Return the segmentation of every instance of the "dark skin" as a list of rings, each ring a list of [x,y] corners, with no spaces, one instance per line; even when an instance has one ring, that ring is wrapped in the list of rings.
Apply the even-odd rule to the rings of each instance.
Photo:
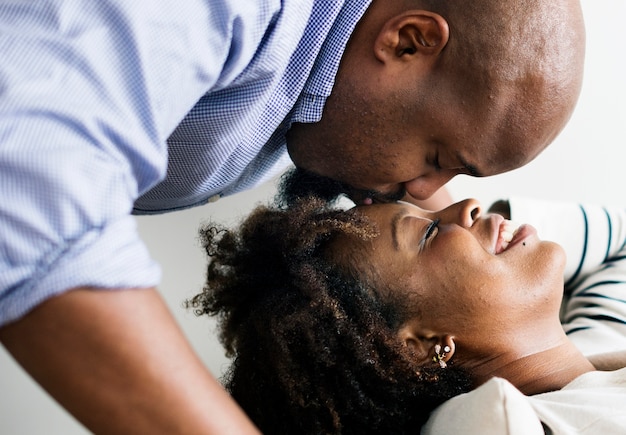
[[[515,240],[512,233],[513,224],[496,215],[484,212],[478,201],[469,199],[437,212],[426,211],[405,202],[360,206],[347,211],[322,207],[323,200],[309,199],[289,208],[258,207],[238,228],[229,230],[208,224],[201,232],[202,243],[211,258],[203,291],[189,302],[196,312],[218,317],[220,337],[232,361],[225,385],[265,433],[417,433],[431,411],[441,402],[476,387],[496,376],[505,378],[527,395],[559,390],[579,376],[595,368],[568,339],[558,318],[563,294],[564,251],[555,243],[541,240],[531,227],[521,228]]]
[[[207,278],[202,292],[189,301],[196,313],[217,316],[219,335],[228,355],[234,359],[224,380],[229,391],[265,434],[415,434],[427,419],[431,410],[445,400],[470,389],[469,374],[451,367],[443,370],[430,359],[423,365],[415,363],[414,354],[397,336],[397,327],[406,317],[406,301],[385,303],[379,292],[360,281],[355,281],[350,272],[327,258],[330,244],[339,237],[362,241],[375,239],[379,231],[357,213],[324,207],[324,200],[314,200],[296,202],[291,208],[258,207],[238,228],[229,230],[210,224],[200,230],[202,243],[211,260],[207,268]],[[371,211],[382,206],[363,207]]]
[[[357,203],[385,202],[399,197],[430,209],[441,209],[450,200],[427,202],[434,193],[441,195],[441,187],[456,175],[487,176],[509,171],[530,162],[554,140],[570,118],[580,91],[584,52],[584,29],[578,1],[563,1],[545,8],[531,1],[535,13],[519,19],[518,9],[502,20],[520,21],[509,24],[521,34],[503,34],[501,38],[511,38],[509,45],[488,46],[489,34],[458,30],[458,19],[452,10],[447,12],[421,9],[429,5],[420,1],[374,2],[355,30],[344,54],[332,94],[327,100],[322,118],[317,124],[293,124],[288,136],[288,151],[296,165],[352,186],[350,194]],[[482,19],[490,13],[478,11],[476,20]],[[552,18],[557,11],[561,21],[557,23]],[[487,2],[477,2],[478,6],[487,8]],[[505,27],[492,30],[503,32]],[[534,22],[532,27],[523,21]]]
[[[401,192],[410,201],[426,200],[456,174],[490,175],[510,170],[530,161],[553,140],[571,115],[581,85],[584,33],[578,2],[567,0],[440,2],[451,7],[447,14],[420,0],[374,0],[355,30],[342,59],[335,86],[319,123],[293,126],[288,139],[288,150],[296,165],[352,185],[352,196],[360,202],[386,201]],[[0,329],[0,341],[28,372],[56,399],[94,433],[120,433],[132,426],[135,433],[255,433],[255,428],[196,357],[154,289],[112,289],[111,293],[87,287],[68,291],[41,304],[29,314]],[[495,22],[503,25],[470,45],[468,37],[457,37],[459,29],[486,28]],[[493,48],[489,45],[499,41],[505,45]],[[194,381],[180,380],[181,373]],[[56,337],[52,348],[49,336]],[[440,205],[425,206],[437,210]]]
[[[66,409],[92,432],[103,434],[128,433],[130,426],[135,434],[259,433],[195,354],[156,289],[135,289],[127,291],[105,291],[82,288],[73,290],[43,303],[23,318],[0,329],[0,341],[29,374]],[[211,417],[207,410],[213,410],[219,418]]]
[[[399,328],[399,337],[414,353],[419,364],[426,364],[436,352],[435,345],[448,349],[444,358],[446,362],[452,361],[470,372],[476,386],[495,376],[506,378],[526,394],[536,394],[561,388],[580,375],[595,368],[566,337],[558,315],[562,299],[565,256],[561,247],[551,242],[540,240],[534,229],[522,228],[515,243],[502,244],[501,239],[507,227],[500,218],[484,213],[478,201],[469,199],[455,204],[441,211],[429,212],[407,203],[388,204],[360,207],[359,211],[375,222],[380,231],[378,237],[365,241],[340,240],[333,246],[339,253],[338,259],[352,258],[361,277],[374,268],[381,288],[389,288],[389,294],[402,300],[411,313]]]

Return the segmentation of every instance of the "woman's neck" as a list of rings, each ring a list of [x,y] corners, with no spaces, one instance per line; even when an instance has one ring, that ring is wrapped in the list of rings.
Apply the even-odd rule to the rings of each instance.
[[[579,376],[587,372],[596,370],[593,366],[569,340],[565,341],[553,347],[537,352],[515,358],[498,367],[492,367],[489,373],[477,377],[478,384],[482,384],[494,376],[505,378],[526,395],[532,395],[561,389]]]

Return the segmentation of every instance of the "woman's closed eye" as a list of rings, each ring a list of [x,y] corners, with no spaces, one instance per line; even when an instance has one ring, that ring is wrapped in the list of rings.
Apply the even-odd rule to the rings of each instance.
[[[419,252],[421,252],[431,240],[435,237],[438,232],[438,226],[440,222],[440,219],[436,219],[431,221],[429,225],[427,226],[423,236],[419,244]]]

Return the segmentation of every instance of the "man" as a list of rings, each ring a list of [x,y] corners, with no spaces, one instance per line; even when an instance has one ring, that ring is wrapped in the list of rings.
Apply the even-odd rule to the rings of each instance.
[[[83,424],[96,433],[242,433],[256,430],[197,359],[156,291],[160,274],[137,236],[131,213],[155,213],[190,207],[252,187],[284,169],[288,155],[307,175],[333,181],[359,202],[367,203],[404,198],[415,202],[427,199],[456,174],[490,175],[516,168],[530,161],[556,137],[571,115],[580,89],[584,48],[584,28],[577,0],[478,0],[473,2],[412,0],[289,1],[217,0],[184,4],[163,2],[48,2],[0,4],[0,229],[0,340],[22,366]]]

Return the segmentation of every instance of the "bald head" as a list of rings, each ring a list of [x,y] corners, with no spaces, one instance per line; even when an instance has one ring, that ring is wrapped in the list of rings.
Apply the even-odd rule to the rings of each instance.
[[[583,71],[585,36],[581,9],[577,0],[378,0],[374,0],[355,29],[343,55],[332,92],[326,102],[321,120],[315,124],[294,124],[288,136],[288,151],[297,166],[346,184],[357,190],[387,193],[403,190],[412,198],[425,199],[457,174],[492,175],[515,169],[531,161],[559,134],[571,116],[580,92]]]
[[[451,94],[468,101],[481,102],[511,128],[524,129],[523,133],[528,139],[548,145],[558,132],[553,129],[542,130],[541,125],[545,123],[559,124],[559,132],[571,115],[579,95],[583,76],[585,44],[585,30],[579,2],[571,0],[474,0],[470,2],[458,0],[415,0],[404,3],[412,3],[413,7],[424,8],[440,14],[447,21],[450,31],[449,39],[436,70],[437,80],[448,80]],[[520,156],[511,164],[520,166],[536,156],[544,148],[540,147],[528,156]],[[508,159],[516,159],[512,154]]]

